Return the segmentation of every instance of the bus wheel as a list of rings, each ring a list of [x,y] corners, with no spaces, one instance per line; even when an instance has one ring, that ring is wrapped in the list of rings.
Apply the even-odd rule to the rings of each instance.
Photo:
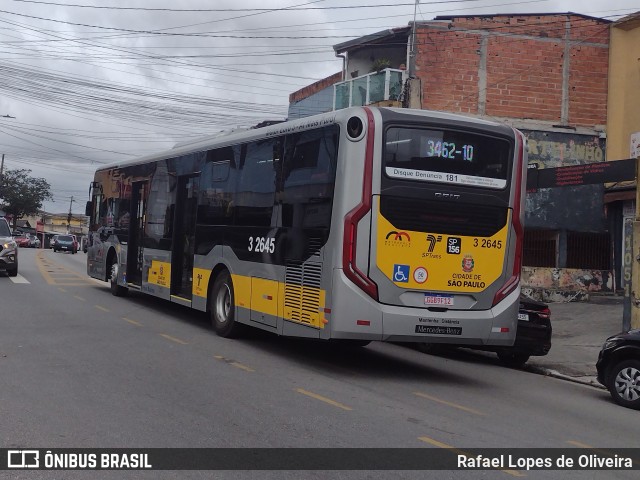
[[[226,338],[235,338],[240,334],[242,325],[238,324],[235,320],[235,313],[234,292],[232,280],[228,271],[224,270],[217,275],[212,288],[209,307],[212,325],[216,333],[220,336]]]
[[[118,264],[117,257],[114,262],[111,266],[111,270],[110,287],[112,295],[117,296],[126,296],[128,292],[127,288],[117,284],[118,272]]]

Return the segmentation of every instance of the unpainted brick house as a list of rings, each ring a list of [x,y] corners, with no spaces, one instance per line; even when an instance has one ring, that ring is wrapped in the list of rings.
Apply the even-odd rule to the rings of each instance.
[[[545,168],[605,161],[610,21],[574,13],[560,14],[544,14],[439,16],[432,20],[373,34],[334,46],[335,53],[344,59],[344,67],[336,83],[337,74],[291,95],[289,113],[291,119],[353,105],[380,104],[446,111],[488,118],[510,124],[523,131],[528,138],[530,168]],[[607,217],[603,202],[604,185],[598,184],[530,191],[527,198],[523,284],[541,292],[564,292],[565,296],[587,291],[611,291],[618,288],[612,262],[611,221]]]

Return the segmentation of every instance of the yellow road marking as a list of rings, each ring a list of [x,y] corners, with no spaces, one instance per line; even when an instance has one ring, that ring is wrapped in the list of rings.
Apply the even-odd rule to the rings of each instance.
[[[226,358],[222,356],[214,356],[214,358],[223,361],[228,364],[237,368],[244,370],[248,372],[255,372],[255,370],[250,367],[247,366],[235,361]]]
[[[42,256],[43,256],[41,252],[37,252],[39,253],[36,256],[36,266],[45,280],[48,284],[54,284],[54,281],[46,270],[47,266],[49,265],[44,265]]]
[[[419,440],[437,447],[450,450],[460,455],[471,458],[476,457],[462,450],[438,441],[434,439],[428,437],[422,436],[424,437],[418,437]],[[526,475],[516,470],[506,469],[496,469],[513,476],[520,477],[525,477]]]
[[[439,403],[461,410],[474,414],[482,416],[485,416],[486,414],[477,410],[467,407],[454,403],[450,402],[419,392],[414,392],[414,395],[431,400],[432,401]]]
[[[142,326],[142,324],[134,320],[126,318],[127,317],[122,317],[122,319],[130,323],[131,324],[138,326]]]
[[[47,283],[53,285],[80,286],[86,286],[90,284],[90,279],[70,269],[49,260],[45,258],[45,252],[38,252],[36,256],[36,266]],[[74,281],[74,283],[70,283],[68,282]]]
[[[167,334],[158,334],[161,336],[167,339],[172,341],[183,345],[187,345],[188,343],[182,340],[171,336]]]
[[[294,391],[302,394],[321,401],[334,406],[348,411],[352,410],[352,408],[333,400],[315,393],[299,388]]]
[[[85,299],[79,296],[75,295],[74,294],[74,298],[78,299],[79,300],[85,302],[83,301],[87,301]]]
[[[611,457],[615,457],[615,453],[604,449],[600,449],[583,443],[576,441],[569,440],[565,442],[567,443],[580,448],[589,449],[599,453],[605,456]],[[640,464],[638,460],[629,457],[632,461],[636,465]]]
[[[96,308],[105,312],[109,312],[110,310],[106,308],[99,305],[95,305]]]

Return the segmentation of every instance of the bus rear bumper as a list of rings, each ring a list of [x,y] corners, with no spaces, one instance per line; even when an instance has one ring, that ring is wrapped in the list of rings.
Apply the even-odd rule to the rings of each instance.
[[[423,308],[379,304],[372,299],[346,278],[341,269],[335,269],[333,279],[332,312],[330,326],[332,338],[375,340],[399,342],[421,342],[465,345],[512,346],[515,340],[520,289],[515,290],[499,304],[489,310],[450,310],[442,312],[433,312]]]

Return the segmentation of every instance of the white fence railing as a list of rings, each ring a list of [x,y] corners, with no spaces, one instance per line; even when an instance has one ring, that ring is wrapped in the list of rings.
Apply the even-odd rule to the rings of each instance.
[[[392,69],[388,68],[378,72],[374,72],[342,82],[338,83],[334,85],[334,100],[333,105],[335,110],[346,108],[350,106],[360,106],[387,100],[399,100],[401,96],[404,80],[405,70]]]

